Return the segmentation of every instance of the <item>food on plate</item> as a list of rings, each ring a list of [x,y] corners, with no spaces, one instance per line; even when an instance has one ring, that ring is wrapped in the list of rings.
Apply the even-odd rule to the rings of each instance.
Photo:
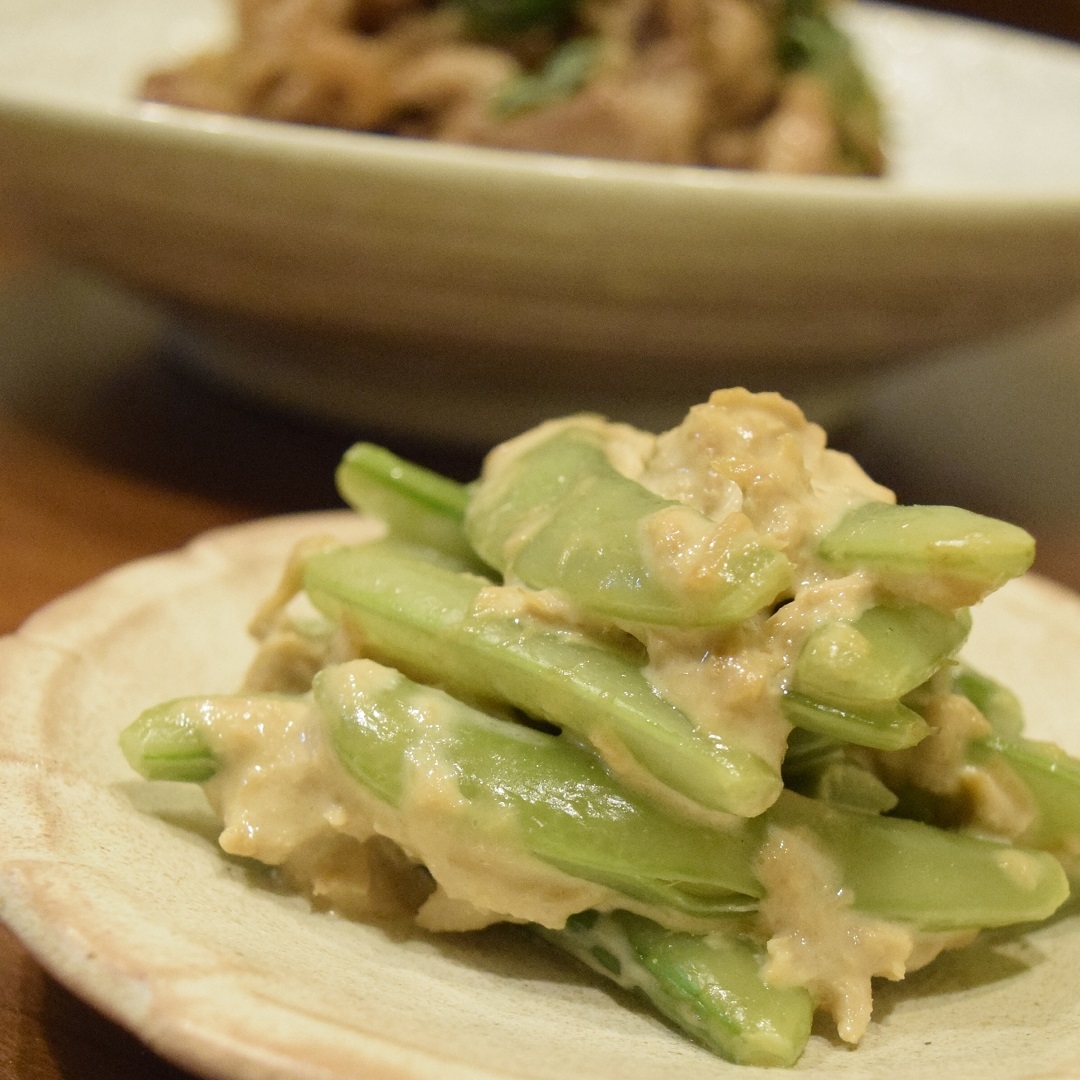
[[[979,600],[1030,566],[1034,541],[1019,527],[952,507],[900,506],[783,397],[719,390],[670,431],[655,435],[587,414],[550,421],[492,450],[474,484],[460,485],[364,443],[346,453],[336,476],[345,501],[385,522],[385,534],[359,545],[315,535],[297,547],[251,627],[261,646],[239,691],[176,699],[149,708],[120,737],[128,761],[147,778],[200,783],[223,820],[222,849],[263,861],[320,907],[358,918],[407,917],[429,931],[472,931],[500,921],[519,922],[621,985],[640,992],[699,1042],[736,1063],[791,1066],[801,1055],[816,1011],[831,1016],[842,1040],[858,1043],[871,1020],[873,978],[898,979],[987,930],[1045,920],[1064,903],[1080,856],[1080,762],[1024,736],[1018,699],[958,658]]]
[[[151,100],[210,110],[318,125],[499,147],[652,162],[706,165],[782,172],[879,174],[883,168],[881,110],[849,40],[832,16],[830,0],[236,0],[236,36],[226,47],[148,76],[141,91]]]

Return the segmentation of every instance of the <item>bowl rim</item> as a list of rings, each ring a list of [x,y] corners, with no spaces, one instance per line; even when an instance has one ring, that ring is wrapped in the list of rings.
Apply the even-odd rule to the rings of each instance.
[[[1063,224],[1076,224],[1080,213],[1080,181],[1074,192],[1056,189],[993,189],[904,184],[885,177],[764,174],[699,166],[634,162],[544,152],[483,147],[209,112],[152,102],[117,103],[109,106],[6,92],[0,86],[0,140],[6,125],[85,135],[96,131],[112,139],[157,146],[171,141],[198,152],[225,157],[271,160],[307,167],[354,170],[362,174],[418,180],[435,175],[450,183],[494,179],[517,192],[548,190],[573,199],[620,193],[652,201],[670,198],[674,191],[682,199],[725,204],[728,211],[795,208],[873,215],[885,211],[903,217],[969,218],[974,223],[1027,215],[1043,220],[1060,215]]]

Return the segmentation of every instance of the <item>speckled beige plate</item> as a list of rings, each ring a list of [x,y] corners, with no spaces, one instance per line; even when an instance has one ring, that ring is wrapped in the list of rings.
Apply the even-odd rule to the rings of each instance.
[[[514,929],[466,937],[394,937],[381,930],[310,911],[304,901],[270,891],[249,868],[221,857],[214,844],[214,823],[197,790],[179,785],[150,785],[133,778],[116,746],[116,734],[145,706],[175,694],[233,689],[251,653],[243,628],[295,538],[329,528],[346,535],[367,526],[346,514],[271,520],[209,535],[184,551],[127,566],[42,610],[0,648],[0,912],[47,969],[168,1058],[208,1077],[490,1080],[632,1080],[677,1075],[683,1080],[760,1075],[719,1062],[634,1004]],[[903,989],[882,986],[869,1035],[855,1052],[815,1034],[797,1071],[836,1078],[1080,1078],[1080,918],[1074,914],[1020,937],[996,935],[910,979]],[[979,611],[969,656],[1005,678],[1025,700],[1033,730],[1080,750],[1080,599],[1034,578],[1011,585]]]

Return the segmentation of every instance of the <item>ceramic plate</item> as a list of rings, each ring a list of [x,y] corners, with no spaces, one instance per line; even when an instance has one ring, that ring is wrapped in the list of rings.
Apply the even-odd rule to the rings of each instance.
[[[229,32],[225,0],[0,0],[0,198],[54,252],[165,300],[186,326],[188,353],[205,368],[257,395],[336,419],[401,428],[416,434],[491,443],[551,415],[592,407],[651,429],[667,427],[717,385],[745,384],[807,396],[850,387],[853,378],[932,348],[991,335],[1059,308],[1080,294],[1080,48],[983,24],[873,4],[852,4],[845,16],[881,88],[892,133],[892,172],[887,180],[788,178],[494,151],[240,119],[136,103],[141,75],[221,39]]]
[[[215,823],[197,789],[134,779],[116,746],[116,735],[143,707],[177,694],[233,689],[252,652],[243,627],[296,538],[315,532],[361,535],[367,524],[351,515],[319,515],[270,520],[209,535],[184,551],[130,565],[53,604],[0,644],[0,912],[47,969],[166,1057],[206,1077],[290,1080],[510,1080],[638,1080],[673,1075],[689,1080],[779,1075],[726,1065],[691,1043],[639,1006],[511,927],[474,935],[392,937],[375,928],[312,912],[304,901],[269,890],[248,866],[222,857],[215,845]],[[870,1032],[854,1052],[815,1034],[796,1070],[803,1075],[834,1078],[1080,1079],[1080,927],[1074,914],[1022,935],[990,934],[969,950],[949,955],[900,986],[881,986]],[[1042,581],[1029,579],[1012,584],[979,609],[968,655],[1012,684],[1027,705],[1033,731],[1080,750],[1075,704],[1080,696],[1080,599]]]

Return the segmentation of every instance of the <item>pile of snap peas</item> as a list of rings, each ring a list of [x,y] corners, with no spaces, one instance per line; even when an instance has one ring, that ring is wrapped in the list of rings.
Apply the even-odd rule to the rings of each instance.
[[[663,627],[676,632],[731,628],[778,612],[796,589],[796,568],[782,551],[749,528],[727,530],[710,549],[705,572],[673,575],[643,540],[656,516],[677,510],[680,529],[700,546],[714,536],[716,522],[652,492],[614,467],[593,425],[556,424],[499,472],[465,486],[365,443],[347,451],[336,477],[347,504],[386,523],[383,539],[313,551],[302,561],[302,590],[328,625],[346,629],[358,657],[318,669],[304,700],[317,710],[337,759],[355,784],[392,815],[407,816],[416,760],[435,745],[457,794],[440,835],[497,852],[501,844],[600,890],[609,900],[536,932],[622,986],[644,994],[670,1020],[707,1048],[738,1064],[792,1065],[808,1041],[816,1003],[808,987],[768,984],[768,945],[754,919],[765,892],[754,863],[775,829],[797,829],[835,868],[853,910],[930,933],[973,930],[1045,920],[1065,901],[1080,841],[1080,762],[1023,736],[1019,705],[1006,689],[955,659],[970,629],[969,606],[1028,568],[1034,555],[1032,538],[1013,525],[950,507],[912,507],[872,501],[851,509],[817,538],[814,558],[831,573],[866,572],[879,583],[874,602],[854,618],[825,619],[811,630],[776,688],[777,705],[792,729],[782,766],[700,727],[652,686],[634,628]],[[946,691],[972,703],[988,725],[962,749],[971,768],[1007,775],[1029,812],[1006,838],[967,826],[963,794],[921,789],[918,774],[881,767],[934,735],[931,697]],[[147,778],[203,783],[227,767],[206,736],[221,697],[169,701],[146,711],[120,737],[130,765]],[[554,607],[489,602],[504,580]]]

